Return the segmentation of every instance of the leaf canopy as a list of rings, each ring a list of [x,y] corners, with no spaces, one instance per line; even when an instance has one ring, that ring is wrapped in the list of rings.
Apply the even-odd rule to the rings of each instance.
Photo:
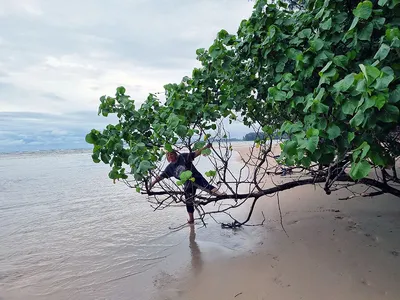
[[[360,1],[354,9],[348,10],[348,0],[309,0],[299,9],[291,10],[281,1],[269,5],[266,0],[257,0],[251,17],[241,22],[235,35],[221,29],[211,46],[207,49],[197,49],[196,54],[201,66],[195,69],[179,83],[171,83],[164,86],[166,102],[162,102],[155,94],[150,94],[140,107],[127,93],[124,87],[117,88],[115,96],[104,96],[100,98],[99,115],[117,114],[119,122],[114,125],[109,125],[101,132],[94,129],[86,136],[86,141],[93,145],[93,161],[109,163],[112,168],[109,177],[115,179],[126,177],[124,165],[131,167],[130,173],[141,183],[162,158],[165,149],[170,150],[179,140],[193,146],[196,137],[212,132],[219,120],[226,118],[231,122],[240,117],[246,126],[257,125],[272,132],[278,131],[289,136],[282,146],[282,159],[284,164],[308,167],[311,162],[329,166],[337,157],[344,157],[365,143],[375,146],[373,151],[368,151],[361,156],[352,156],[350,176],[355,180],[367,177],[373,164],[386,165],[399,155],[397,141],[391,139],[389,133],[397,128],[399,119],[400,93],[400,31],[398,22],[400,15],[400,1]],[[195,144],[194,149],[202,148],[200,144]]]

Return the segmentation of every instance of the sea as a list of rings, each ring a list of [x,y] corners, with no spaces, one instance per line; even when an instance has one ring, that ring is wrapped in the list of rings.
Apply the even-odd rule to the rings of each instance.
[[[184,205],[155,211],[149,202],[149,198],[120,182],[113,183],[108,177],[109,165],[92,163],[91,150],[63,150],[0,154],[0,300],[27,299],[155,299],[175,282],[202,270],[202,264],[248,253],[259,241],[259,227],[246,227],[239,230],[224,229],[215,221],[231,221],[227,215],[218,215],[216,220],[206,218],[206,226],[199,222],[194,226],[181,226],[188,220]],[[204,172],[212,166],[204,156],[196,162],[198,170]],[[238,173],[241,168],[239,157],[233,157],[230,169]],[[245,217],[248,211],[245,206],[236,210],[240,217]]]

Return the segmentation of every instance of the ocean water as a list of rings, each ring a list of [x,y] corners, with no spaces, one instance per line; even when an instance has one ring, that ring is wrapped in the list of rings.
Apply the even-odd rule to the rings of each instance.
[[[208,226],[196,225],[194,230],[187,226],[179,230],[170,229],[185,223],[187,216],[185,207],[176,207],[154,212],[144,195],[140,195],[122,183],[113,184],[108,177],[108,166],[92,163],[90,150],[71,150],[30,153],[0,154],[0,299],[152,299],[172,281],[189,272],[200,272],[203,263],[228,256],[238,255],[249,250],[257,241],[257,226],[236,231],[223,229],[211,220],[207,220]],[[198,168],[204,171],[209,167],[206,157],[199,160]],[[240,166],[238,162],[232,168],[238,170]]]

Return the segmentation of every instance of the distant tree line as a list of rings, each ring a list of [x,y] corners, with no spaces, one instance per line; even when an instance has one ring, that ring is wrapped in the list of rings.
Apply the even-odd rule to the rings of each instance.
[[[243,138],[244,141],[253,141],[257,139],[257,138],[262,139],[266,138],[263,132],[257,132],[259,133],[253,132],[249,132],[251,133],[247,133]],[[288,138],[287,134],[283,134],[283,135],[277,132],[272,135],[273,140],[274,139],[286,139]]]

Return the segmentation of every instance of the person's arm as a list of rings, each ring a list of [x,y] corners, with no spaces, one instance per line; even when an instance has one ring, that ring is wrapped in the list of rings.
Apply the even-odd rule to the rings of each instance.
[[[211,148],[212,144],[210,143],[207,144],[207,145],[202,148],[195,151],[194,154],[194,158],[199,157],[197,156],[201,155],[201,152],[206,149]]]

